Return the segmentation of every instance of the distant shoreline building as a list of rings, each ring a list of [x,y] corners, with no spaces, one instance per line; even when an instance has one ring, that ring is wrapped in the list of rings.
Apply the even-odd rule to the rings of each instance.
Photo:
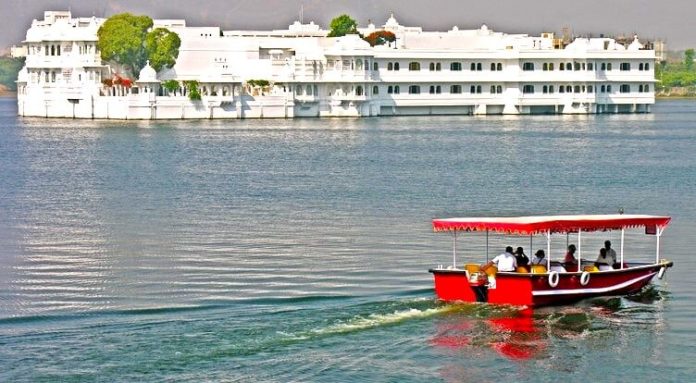
[[[625,46],[610,38],[578,38],[566,42],[550,33],[534,36],[495,32],[484,26],[474,30],[460,30],[456,27],[444,32],[431,32],[400,25],[392,15],[381,29],[371,25],[359,31],[365,35],[380,29],[395,33],[396,41],[391,44],[372,47],[356,34],[332,39],[317,24],[296,22],[284,30],[260,31],[224,31],[217,27],[187,27],[184,20],[154,20],[155,27],[161,26],[177,33],[182,42],[176,66],[158,73],[146,65],[131,86],[113,84],[114,69],[101,60],[97,47],[97,31],[105,18],[75,18],[67,11],[45,11],[44,20],[34,20],[22,44],[26,52],[26,64],[17,78],[18,114],[22,116],[115,119],[277,118],[339,116],[540,114],[645,113],[654,105],[654,74],[655,50],[645,48],[636,36]],[[170,94],[161,84],[169,79],[198,81],[202,100],[190,101],[184,88]],[[269,86],[258,86],[251,80],[267,80]]]

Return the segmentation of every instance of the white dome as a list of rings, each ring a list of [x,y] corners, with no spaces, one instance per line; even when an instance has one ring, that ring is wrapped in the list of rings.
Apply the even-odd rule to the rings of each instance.
[[[148,60],[146,64],[142,69],[139,74],[138,78],[138,82],[158,82],[157,77],[156,71],[151,67]]]
[[[635,38],[634,39],[628,47],[628,50],[635,51],[635,50],[639,50],[643,48],[643,46],[640,42],[637,35],[633,37]]]

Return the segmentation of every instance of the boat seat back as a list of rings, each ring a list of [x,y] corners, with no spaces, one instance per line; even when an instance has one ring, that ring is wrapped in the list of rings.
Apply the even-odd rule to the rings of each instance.
[[[529,273],[529,271],[527,267],[525,266],[518,266],[516,270],[519,273]]]
[[[469,274],[472,274],[480,271],[480,265],[476,264],[465,264],[464,267],[465,270],[469,272]]]
[[[607,265],[601,264],[603,265],[599,265],[599,271],[604,271],[613,270],[612,266],[608,265]]]
[[[490,277],[494,277],[497,274],[498,270],[497,266],[493,265],[492,265],[484,269],[483,271]]]
[[[596,272],[601,270],[594,265],[588,265],[590,266],[585,266],[583,269],[583,271],[592,272]]]
[[[546,266],[542,265],[532,265],[531,268],[531,273],[536,274],[543,274],[547,272],[547,270]]]

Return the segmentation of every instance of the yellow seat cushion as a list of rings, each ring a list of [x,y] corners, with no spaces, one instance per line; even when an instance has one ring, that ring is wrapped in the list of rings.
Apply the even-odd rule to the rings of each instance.
[[[588,265],[590,266],[585,266],[583,269],[583,271],[592,272],[596,272],[600,270],[595,266],[593,265]]]
[[[465,266],[464,264],[464,269],[470,273],[471,274],[480,271],[480,265],[476,264],[466,264]]]
[[[547,270],[546,266],[542,265],[532,265],[531,268],[531,272],[534,274],[543,274],[547,272]]]
[[[527,267],[525,266],[518,266],[516,270],[519,273],[529,273],[529,271]]]

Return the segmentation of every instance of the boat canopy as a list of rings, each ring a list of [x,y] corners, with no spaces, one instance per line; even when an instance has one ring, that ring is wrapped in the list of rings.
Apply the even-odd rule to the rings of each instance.
[[[672,217],[661,216],[619,214],[610,214],[608,215],[570,215],[548,216],[504,217],[481,217],[433,219],[433,231],[489,231],[512,234],[564,233],[583,231],[599,231],[616,230],[639,227],[646,227],[646,233],[654,233],[655,228],[663,228],[667,226]]]

